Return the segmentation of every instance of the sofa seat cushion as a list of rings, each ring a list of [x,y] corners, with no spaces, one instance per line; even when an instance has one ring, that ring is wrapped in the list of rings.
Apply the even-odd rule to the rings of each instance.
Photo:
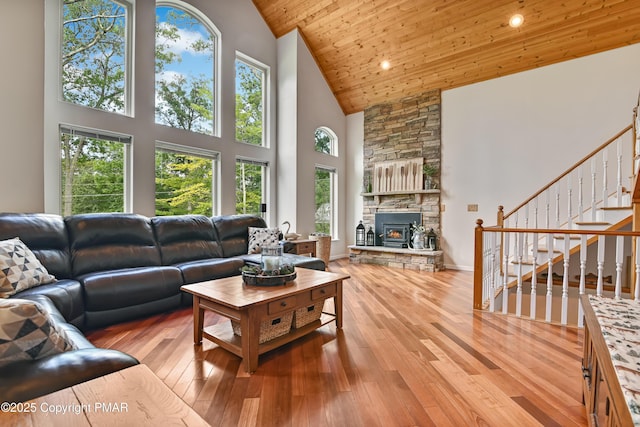
[[[143,267],[106,271],[83,275],[78,278],[83,286],[86,312],[91,312],[108,310],[148,303],[154,301],[177,296],[181,293],[180,288],[183,283],[181,273],[178,268],[170,266],[155,266],[151,267]]]
[[[18,238],[13,238],[6,240],[0,241],[0,297],[6,298],[26,289],[44,284],[49,283],[55,280],[54,276],[50,275],[46,269],[30,249]]]
[[[296,267],[305,268],[323,271],[325,270],[325,264],[322,259],[300,255],[283,253],[282,258],[283,256],[283,263],[292,264]],[[261,254],[245,254],[237,257],[243,260],[247,264],[261,266]]]
[[[66,331],[60,326],[66,323],[63,318],[57,319],[47,311],[39,302],[23,299],[14,298],[0,300],[0,366],[23,360],[30,361],[76,349],[75,345],[68,337]]]
[[[185,284],[189,284],[231,276],[239,275],[242,267],[246,264],[241,258],[214,258],[216,259],[201,260],[182,263],[175,265],[182,273]]]
[[[82,329],[84,322],[84,311],[83,290],[79,281],[68,279],[64,279],[55,281],[51,283],[28,289],[13,296],[15,298],[33,299],[40,301],[36,296],[46,296],[55,306],[66,321]]]

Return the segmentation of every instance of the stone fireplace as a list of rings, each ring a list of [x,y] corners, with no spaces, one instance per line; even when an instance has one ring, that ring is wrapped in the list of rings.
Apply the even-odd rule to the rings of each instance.
[[[371,226],[375,231],[376,247],[367,250],[360,247],[350,249],[351,262],[374,263],[435,271],[442,269],[442,251],[435,251],[431,254],[418,254],[408,246],[407,224],[421,224],[428,230],[432,228],[438,236],[439,243],[442,242],[440,223],[440,187],[439,172],[434,178],[434,186],[426,189],[421,181],[417,183],[407,178],[406,165],[402,174],[403,165],[413,164],[417,158],[418,164],[428,164],[441,171],[441,149],[440,90],[435,90],[418,95],[404,98],[367,108],[364,113],[364,147],[363,152],[364,170],[362,219],[367,229]],[[377,217],[387,215],[416,214],[412,219],[388,221],[390,237],[386,243],[382,239],[387,233]],[[391,180],[387,181],[385,174],[380,175],[380,165],[395,166],[396,174],[400,164],[400,184]],[[413,179],[413,166],[409,176]]]

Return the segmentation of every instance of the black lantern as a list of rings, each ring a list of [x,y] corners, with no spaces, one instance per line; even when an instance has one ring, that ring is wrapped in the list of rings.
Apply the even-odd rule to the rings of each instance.
[[[361,220],[359,223],[357,227],[356,228],[356,246],[364,246],[365,244],[365,228]]]
[[[430,228],[429,232],[427,235],[427,249],[434,251],[438,250],[437,247],[437,236],[433,228]]]
[[[367,246],[374,246],[375,244],[375,236],[371,226],[370,226],[367,232],[366,241]]]

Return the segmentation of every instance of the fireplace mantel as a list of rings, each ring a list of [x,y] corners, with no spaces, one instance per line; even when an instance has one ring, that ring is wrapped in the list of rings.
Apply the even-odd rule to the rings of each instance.
[[[361,196],[366,197],[374,197],[375,203],[380,205],[381,198],[387,196],[415,195],[415,203],[419,205],[422,204],[423,195],[428,194],[439,194],[441,189],[429,189],[427,190],[398,191],[381,192],[377,192],[361,193]]]

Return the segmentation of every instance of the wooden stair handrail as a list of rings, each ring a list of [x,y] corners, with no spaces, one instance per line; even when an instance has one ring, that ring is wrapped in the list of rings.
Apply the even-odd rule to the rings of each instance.
[[[503,219],[506,219],[537,197],[545,191],[584,163],[603,149],[633,128],[633,124],[626,127],[604,143],[584,157],[563,173],[535,193],[511,211],[503,216]]]

